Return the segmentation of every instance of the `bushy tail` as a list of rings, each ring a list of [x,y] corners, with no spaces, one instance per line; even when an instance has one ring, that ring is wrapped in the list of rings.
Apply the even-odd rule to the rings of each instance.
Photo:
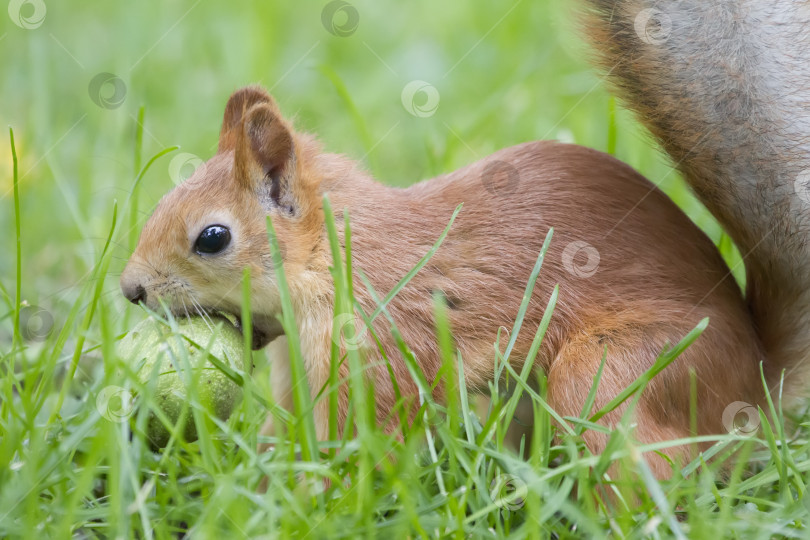
[[[609,81],[665,148],[703,203],[714,214],[740,248],[746,267],[749,305],[767,354],[766,374],[771,385],[778,383],[782,369],[796,391],[806,379],[803,372],[810,372],[810,136],[810,3],[804,0],[585,0],[589,6],[586,31],[596,48]]]

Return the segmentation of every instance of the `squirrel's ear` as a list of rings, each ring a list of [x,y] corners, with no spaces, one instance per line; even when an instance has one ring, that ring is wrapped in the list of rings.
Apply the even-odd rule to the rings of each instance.
[[[257,85],[242,88],[234,92],[229,99],[226,106],[220,134],[218,149],[218,154],[235,148],[239,133],[241,130],[242,121],[248,110],[256,104],[265,103],[277,110],[275,103],[272,98],[264,89]]]
[[[234,156],[234,173],[238,182],[248,189],[269,192],[271,203],[291,212],[295,210],[289,183],[291,178],[290,170],[295,164],[295,154],[293,136],[289,127],[279,114],[274,104],[260,103],[253,106],[244,116],[236,141]]]

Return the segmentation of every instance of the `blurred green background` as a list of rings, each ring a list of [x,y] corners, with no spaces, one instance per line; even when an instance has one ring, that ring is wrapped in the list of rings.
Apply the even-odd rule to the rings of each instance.
[[[0,12],[0,124],[13,126],[18,141],[23,240],[23,298],[58,315],[73,303],[99,254],[110,225],[114,199],[119,201],[119,215],[127,216],[126,202],[135,178],[136,122],[140,106],[145,107],[142,165],[163,148],[178,144],[182,149],[159,159],[143,180],[136,231],[123,226],[115,240],[113,269],[105,284],[106,300],[124,312],[127,305],[118,292],[117,278],[147,213],[176,180],[181,162],[171,160],[182,152],[206,159],[214,153],[223,107],[232,90],[256,82],[271,90],[286,116],[293,118],[298,129],[317,133],[328,150],[345,153],[361,161],[382,182],[402,186],[460,167],[501,148],[533,139],[559,139],[603,150],[615,150],[615,154],[661,185],[717,241],[720,233],[704,210],[691,198],[666,161],[628,113],[617,107],[613,140],[610,119],[614,107],[598,73],[588,65],[589,51],[577,29],[576,3],[551,0],[471,3],[458,1],[261,2],[255,1],[25,2],[11,0],[8,15]],[[14,286],[14,226],[10,151],[6,134],[0,141],[0,220],[6,232],[0,236],[0,278],[7,291]],[[413,80],[427,81],[439,94],[439,104],[433,115],[417,118],[403,107],[402,90]],[[416,93],[414,105],[423,107],[426,94]]]

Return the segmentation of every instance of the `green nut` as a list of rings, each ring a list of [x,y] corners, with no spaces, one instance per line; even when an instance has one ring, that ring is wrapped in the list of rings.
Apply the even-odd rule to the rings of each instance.
[[[217,366],[211,356],[231,370],[245,372],[242,333],[228,320],[221,317],[213,317],[208,320],[198,317],[177,319],[177,333],[173,332],[167,325],[151,318],[142,321],[121,340],[118,347],[119,356],[137,371],[138,379],[149,388],[154,388],[154,400],[165,415],[176,425],[191,396],[196,395],[200,403],[218,418],[226,421],[241,398],[242,389]],[[160,448],[166,445],[170,437],[170,432],[156,415],[150,413],[147,424],[147,435],[153,447]],[[197,432],[190,405],[181,432],[186,441],[197,440]]]

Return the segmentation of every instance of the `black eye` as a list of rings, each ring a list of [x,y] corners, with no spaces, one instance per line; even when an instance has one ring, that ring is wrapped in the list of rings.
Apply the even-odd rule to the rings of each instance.
[[[200,234],[195,243],[195,250],[201,254],[212,254],[220,252],[229,245],[231,237],[230,231],[227,227],[220,225],[211,225],[204,229]]]

